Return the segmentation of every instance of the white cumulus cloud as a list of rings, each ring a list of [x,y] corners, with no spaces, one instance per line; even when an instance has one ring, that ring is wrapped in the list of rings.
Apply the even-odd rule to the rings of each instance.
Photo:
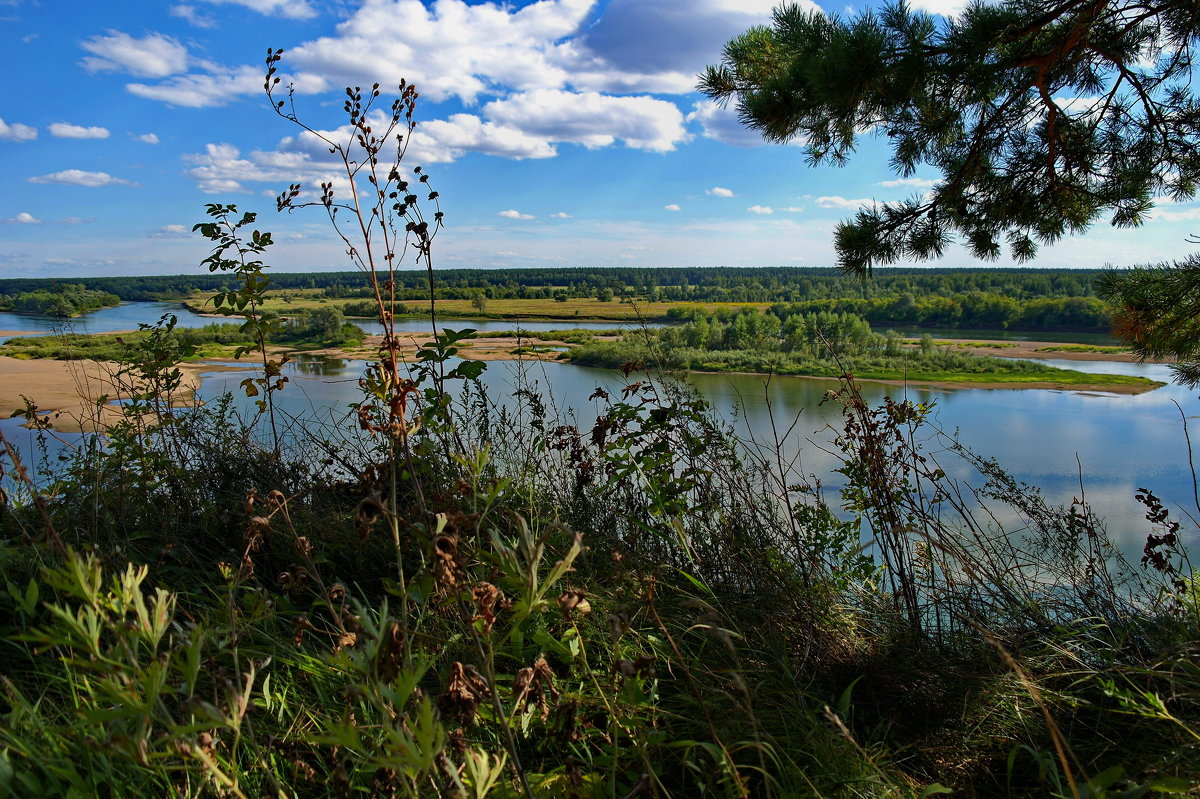
[[[111,185],[133,185],[127,180],[116,178],[105,172],[74,169],[69,169],[27,179],[30,183],[45,184],[70,185],[93,188]]]
[[[0,119],[0,139],[17,142],[22,142],[35,140],[38,134],[36,128],[31,126],[19,123],[5,123],[3,119]]]
[[[684,94],[694,91],[697,74],[719,54],[726,42],[755,25],[770,24],[773,7],[780,4],[777,0],[609,0],[603,7],[603,14],[568,44],[575,58],[572,81],[576,87],[619,92],[645,91]],[[810,0],[800,0],[800,4],[810,9],[818,9]]]
[[[83,126],[66,123],[51,123],[48,128],[51,135],[61,138],[78,139],[104,139],[110,137],[110,131],[104,127],[96,126]]]
[[[455,160],[468,151],[522,160],[554,157],[557,153],[551,142],[544,137],[531,134],[509,125],[487,122],[472,114],[455,114],[445,120],[433,120],[421,124],[412,136],[409,153],[417,160],[428,163],[441,163]]]
[[[41,220],[26,212],[21,212],[13,217],[3,220],[5,224],[20,224],[24,225],[35,224],[40,224]]]
[[[673,204],[668,204],[664,206],[664,210],[669,211],[676,212],[681,211],[681,207],[677,204],[671,203]]]
[[[589,148],[607,147],[619,140],[627,147],[662,152],[672,151],[677,144],[687,139],[682,112],[672,103],[646,96],[634,97],[616,97],[593,92],[577,93],[559,90],[539,90],[515,95],[510,98],[489,103],[483,109],[484,115],[497,122],[557,141],[577,143]]]
[[[147,144],[156,145],[160,143],[160,140],[156,133],[145,133],[147,134],[134,135],[134,140]]]
[[[158,33],[152,33],[140,38],[135,38],[123,32],[110,30],[107,36],[94,36],[81,43],[82,48],[93,55],[84,58],[81,63],[85,69],[91,72],[110,71],[123,71],[142,78],[162,78],[185,71],[188,63],[187,49],[174,38]]]
[[[774,213],[774,209],[769,206],[764,206],[756,204],[749,207],[746,210],[757,215],[769,215]]]
[[[720,187],[714,187],[706,190],[706,194],[724,198],[730,198],[735,196],[734,192],[728,188]]]
[[[573,218],[572,215],[565,212],[557,212],[550,215],[551,218],[558,219],[568,219]]]
[[[495,2],[469,4],[460,0],[438,0],[427,6],[419,0],[367,0],[345,21],[339,25],[335,36],[323,37],[291,49],[287,62],[300,70],[322,75],[337,83],[367,85],[375,81],[394,86],[403,78],[415,83],[425,95],[438,102],[454,95],[466,102],[473,102],[477,96],[505,86],[516,91],[562,87],[570,76],[563,64],[570,45],[561,42],[582,27],[596,0],[542,0],[519,8]]]
[[[510,219],[523,220],[531,220],[535,218],[534,215],[524,214],[514,209],[509,209],[498,213],[498,216]]]
[[[850,199],[838,196],[822,196],[814,199],[818,206],[829,209],[835,208],[840,209],[857,209],[867,205],[871,205],[874,201],[870,199]]]
[[[253,151],[247,157],[236,147],[228,143],[207,144],[205,153],[184,155],[184,161],[193,165],[186,171],[197,183],[201,191],[211,194],[248,191],[244,183],[270,183],[277,192],[292,181],[308,184],[313,188],[321,182],[333,179],[336,174],[332,161],[314,161],[309,153],[297,150],[285,151]],[[323,154],[328,157],[327,149]]]

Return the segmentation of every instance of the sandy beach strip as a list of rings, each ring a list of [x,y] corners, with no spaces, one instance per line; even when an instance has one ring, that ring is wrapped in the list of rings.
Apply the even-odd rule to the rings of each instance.
[[[957,351],[1008,358],[1084,361],[1101,361],[1131,363],[1144,362],[1128,351],[1120,352],[1098,352],[1063,350],[1055,350],[1062,347],[1079,346],[1062,342],[971,339],[934,339],[934,346],[951,346]],[[1146,363],[1161,363],[1162,361],[1147,358]]]
[[[27,401],[37,407],[39,414],[47,414],[54,429],[63,432],[91,432],[105,428],[123,417],[122,410],[115,402],[129,397],[117,387],[114,377],[118,365],[113,363],[77,360],[67,361],[45,359],[27,360],[0,356],[0,415],[6,418],[27,408]],[[183,372],[183,385],[176,400],[182,402],[191,401],[199,384],[199,372],[212,370],[211,366],[185,364],[180,367]],[[107,402],[100,404],[97,400],[107,396]]]

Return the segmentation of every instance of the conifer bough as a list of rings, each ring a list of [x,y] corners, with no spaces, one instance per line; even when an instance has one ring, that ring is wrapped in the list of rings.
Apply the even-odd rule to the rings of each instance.
[[[1200,169],[1197,137],[1200,109],[1190,90],[1192,45],[1200,30],[1200,3],[1195,0],[1008,0],[994,5],[971,4],[955,19],[941,21],[896,2],[847,20],[787,4],[776,10],[771,27],[755,27],[726,44],[723,59],[702,74],[699,90],[719,102],[735,101],[740,120],[772,142],[803,141],[812,164],[845,162],[863,133],[887,136],[892,148],[891,167],[903,176],[912,176],[922,164],[938,170],[941,179],[927,194],[896,203],[878,203],[837,226],[835,243],[841,268],[858,275],[903,258],[935,258],[959,235],[975,256],[993,260],[1006,249],[1018,262],[1033,258],[1039,246],[1083,230],[1103,216],[1120,228],[1141,225],[1157,197],[1187,200],[1195,196]]]

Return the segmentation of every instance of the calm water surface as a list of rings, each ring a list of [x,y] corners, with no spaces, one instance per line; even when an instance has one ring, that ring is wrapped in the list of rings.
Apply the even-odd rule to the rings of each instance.
[[[861,388],[867,401],[875,405],[890,395],[932,405],[931,426],[957,439],[978,454],[994,458],[1019,480],[1040,487],[1048,501],[1060,505],[1083,495],[1108,522],[1108,529],[1127,553],[1138,555],[1147,529],[1143,507],[1132,500],[1136,488],[1148,487],[1169,503],[1195,511],[1181,408],[1200,437],[1196,416],[1200,409],[1195,393],[1172,385],[1137,396],[1040,390],[984,389],[939,390],[864,383]],[[696,374],[688,376],[688,381],[750,446],[772,442],[778,433],[784,455],[801,474],[815,475],[832,491],[843,485],[830,444],[840,420],[840,405],[822,400],[837,382],[810,378]],[[581,425],[589,425],[604,408],[589,398],[596,386],[617,390],[624,382],[619,373],[558,363],[491,361],[482,379],[493,399],[513,405],[512,394],[520,386],[534,385],[559,411],[574,410]],[[289,413],[326,424],[358,397],[356,384],[361,362],[332,361],[319,366],[309,363],[290,364],[291,381],[283,393],[281,407]],[[971,467],[950,450],[947,440],[930,435],[926,449],[950,476],[978,486],[980,481]],[[1051,361],[1053,365],[1088,369],[1095,372],[1135,374],[1166,381],[1170,375],[1165,366],[1116,363]],[[228,372],[206,374],[201,390],[209,396],[236,389],[242,375]]]
[[[181,304],[166,302],[129,302],[73,318],[63,319],[34,315],[0,312],[0,330],[44,335],[65,332],[85,333],[89,334],[133,330],[138,328],[139,323],[152,324],[166,314],[176,314],[178,327],[201,327],[220,320],[194,313]]]

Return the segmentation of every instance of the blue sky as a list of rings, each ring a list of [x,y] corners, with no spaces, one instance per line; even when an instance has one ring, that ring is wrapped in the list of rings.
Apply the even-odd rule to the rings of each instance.
[[[718,59],[723,42],[752,25],[768,22],[772,0],[548,0],[532,3],[393,0],[130,0],[0,0],[0,71],[6,78],[0,101],[0,277],[179,273],[197,269],[208,248],[191,230],[210,201],[256,211],[278,242],[267,260],[281,272],[351,268],[319,212],[277,215],[272,198],[295,179],[314,185],[331,172],[327,161],[272,112],[261,91],[266,48],[284,48],[283,72],[295,83],[301,112],[323,130],[337,128],[345,84],[415,82],[423,95],[409,162],[425,164],[441,197],[448,227],[436,242],[435,263],[444,267],[833,265],[833,226],[865,201],[897,200],[925,190],[937,175],[927,171],[903,182],[887,171],[887,150],[869,136],[846,168],[809,168],[800,147],[763,144],[693,90],[697,72]],[[1154,220],[1138,230],[1115,230],[1104,224],[1043,251],[1034,265],[1080,267],[1142,263],[1181,257],[1191,249],[1184,238],[1200,226],[1200,204],[1160,205]],[[912,4],[935,13],[954,13],[958,0],[923,0]],[[939,263],[953,267],[979,264],[956,247]]]

